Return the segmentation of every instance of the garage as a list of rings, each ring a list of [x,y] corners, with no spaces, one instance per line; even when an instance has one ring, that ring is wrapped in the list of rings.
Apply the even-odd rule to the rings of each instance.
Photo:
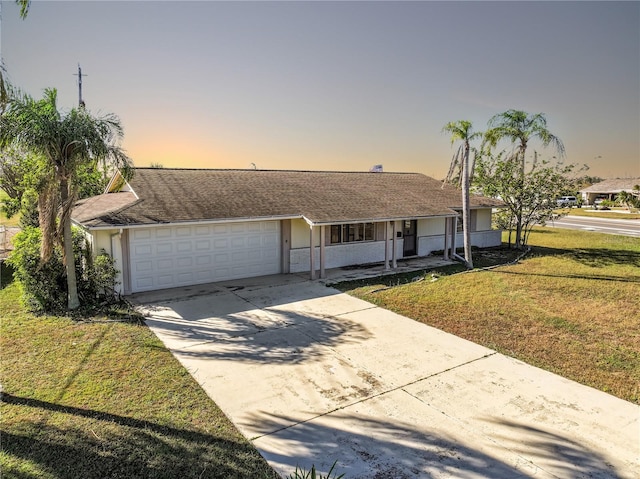
[[[281,269],[280,249],[280,221],[248,221],[237,222],[157,227],[131,228],[129,236],[129,245],[131,276],[131,292],[138,292],[228,280],[280,273]]]

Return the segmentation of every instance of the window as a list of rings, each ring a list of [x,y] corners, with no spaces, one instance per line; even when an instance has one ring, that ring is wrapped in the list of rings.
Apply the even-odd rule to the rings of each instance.
[[[341,243],[342,241],[342,225],[332,225],[331,228],[330,244]]]
[[[334,244],[374,240],[374,223],[353,223],[355,224],[333,225],[331,226],[330,235],[330,243]]]
[[[471,210],[470,213],[470,229],[471,233],[476,231],[477,216],[477,210]],[[462,212],[458,210],[457,232],[463,232],[463,219]]]

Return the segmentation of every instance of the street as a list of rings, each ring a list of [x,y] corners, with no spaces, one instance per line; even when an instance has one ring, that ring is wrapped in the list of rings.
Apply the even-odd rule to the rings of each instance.
[[[640,220],[625,220],[590,217],[566,216],[548,223],[547,226],[554,227],[580,230],[622,235],[636,237],[640,237]]]

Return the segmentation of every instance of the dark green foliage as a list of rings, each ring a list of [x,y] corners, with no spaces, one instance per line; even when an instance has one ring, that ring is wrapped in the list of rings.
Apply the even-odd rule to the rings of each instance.
[[[39,228],[27,227],[14,237],[14,250],[8,260],[9,264],[14,268],[14,276],[21,285],[23,301],[29,310],[41,312],[50,311],[61,311],[66,303],[66,294],[61,293],[66,290],[61,254],[57,247],[49,260],[45,262],[41,261],[40,253],[41,234]]]
[[[640,208],[640,196],[638,197],[635,196],[634,193],[630,193],[626,191],[622,191],[618,194],[616,202],[627,207],[628,209],[635,208]]]
[[[21,201],[19,224],[20,228],[35,227],[39,227],[38,199],[37,194],[32,190],[28,190],[23,193]]]
[[[14,277],[20,282],[24,304],[33,312],[48,313],[62,313],[66,311],[67,301],[67,290],[66,271],[63,264],[61,247],[56,246],[49,260],[43,262],[40,257],[41,233],[39,228],[27,227],[14,237],[15,248],[8,261],[14,272]],[[112,258],[103,253],[94,260],[91,253],[90,246],[81,231],[73,230],[73,246],[78,287],[78,293],[83,309],[92,309],[115,302],[117,298],[114,293],[117,272]]]
[[[87,162],[78,166],[76,182],[77,184],[77,193],[79,199],[90,197],[104,193],[105,188],[110,178],[111,174],[106,171],[106,166],[101,168],[98,162]]]
[[[115,267],[115,260],[103,250],[101,254],[96,257],[93,263],[93,283],[95,286],[95,291],[96,295],[102,295],[105,300],[116,295],[115,290],[117,283],[116,278],[118,271]]]

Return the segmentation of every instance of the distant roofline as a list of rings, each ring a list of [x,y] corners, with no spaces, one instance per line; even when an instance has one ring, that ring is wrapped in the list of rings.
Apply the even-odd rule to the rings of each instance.
[[[137,166],[132,169],[137,170],[141,169],[148,170],[154,170],[195,171],[218,171],[241,172],[270,172],[303,173],[324,173],[347,174],[395,174],[418,175],[429,176],[425,174],[417,172],[397,172],[389,171],[381,172],[359,171],[347,171],[325,170],[308,170],[286,169],[268,169],[238,168],[197,168],[175,167],[164,167],[160,168],[154,167],[137,167]]]

